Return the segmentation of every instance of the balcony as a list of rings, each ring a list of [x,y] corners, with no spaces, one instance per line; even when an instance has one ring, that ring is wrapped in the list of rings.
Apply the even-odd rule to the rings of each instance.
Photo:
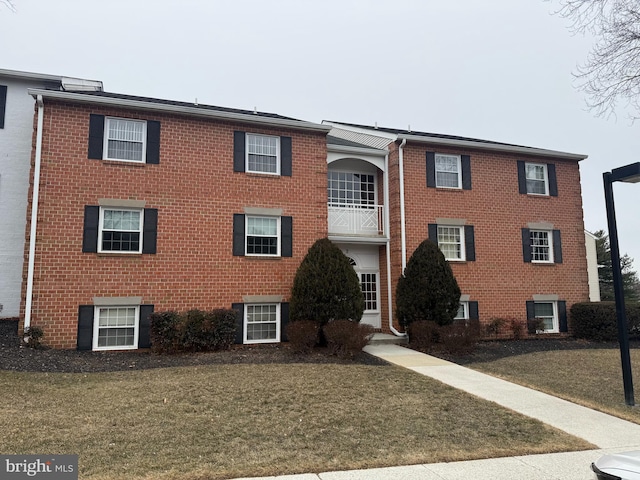
[[[377,237],[384,236],[384,205],[361,205],[328,203],[328,229],[330,235],[358,236]]]

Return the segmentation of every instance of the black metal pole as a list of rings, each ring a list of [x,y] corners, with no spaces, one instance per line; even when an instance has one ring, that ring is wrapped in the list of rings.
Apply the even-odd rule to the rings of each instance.
[[[626,404],[630,406],[635,406],[628,336],[623,286],[617,228],[611,174],[610,172],[604,172],[603,177],[610,247],[617,322],[622,369],[625,400]]]

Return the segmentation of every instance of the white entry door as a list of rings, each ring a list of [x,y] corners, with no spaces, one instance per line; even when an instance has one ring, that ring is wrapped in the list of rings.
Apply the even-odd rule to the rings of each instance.
[[[340,245],[341,249],[350,260],[350,262],[358,276],[365,301],[365,309],[360,323],[370,324],[375,328],[381,328],[381,315],[380,306],[381,302],[380,289],[379,259],[378,246]]]

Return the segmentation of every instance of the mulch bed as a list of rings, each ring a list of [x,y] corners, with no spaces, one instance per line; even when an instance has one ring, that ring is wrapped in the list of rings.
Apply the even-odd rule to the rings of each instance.
[[[187,353],[171,355],[159,355],[146,351],[123,351],[99,352],[47,349],[35,349],[21,346],[16,338],[0,336],[0,370],[13,371],[84,373],[95,372],[105,372],[217,364],[286,364],[297,363],[387,365],[386,362],[363,352],[352,359],[345,359],[332,355],[322,348],[316,348],[312,354],[294,354],[286,343],[281,344],[250,346],[233,346],[229,351]],[[472,353],[461,355],[454,355],[440,351],[428,352],[433,355],[463,365],[480,362],[486,362],[506,357],[542,351],[603,348],[618,349],[618,343],[598,343],[568,338],[546,339],[480,341]],[[640,348],[640,341],[631,341],[631,348]]]

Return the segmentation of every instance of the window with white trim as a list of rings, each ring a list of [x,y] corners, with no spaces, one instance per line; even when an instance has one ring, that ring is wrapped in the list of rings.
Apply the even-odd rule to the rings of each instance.
[[[534,315],[536,320],[541,320],[544,327],[544,332],[558,332],[559,328],[557,302],[542,302],[536,301],[534,304]]]
[[[462,176],[461,157],[457,155],[437,154],[436,152],[435,157],[435,167],[436,187],[449,188],[455,188],[460,189],[462,184],[461,174]]]
[[[376,204],[376,176],[371,174],[335,171],[328,171],[328,199],[329,203],[335,206],[340,205],[368,205],[372,206]]]
[[[531,262],[546,263],[553,263],[553,236],[551,231],[545,230],[535,230],[531,229],[530,234]]]
[[[525,163],[525,168],[526,188],[527,194],[540,195],[549,195],[548,175],[547,170],[547,165],[543,164]]]
[[[280,217],[251,216],[246,215],[246,255],[253,255],[276,256],[280,256]]]
[[[244,310],[244,337],[244,343],[271,343],[280,341],[280,303],[274,304],[246,304]]]
[[[464,301],[465,302],[460,302],[458,310],[454,319],[459,320],[465,319],[463,320],[469,319],[469,307],[468,302]]]
[[[246,134],[246,171],[249,172],[280,175],[280,138],[275,136],[260,135],[254,134]]]
[[[93,350],[111,350],[134,349],[138,347],[139,324],[139,306],[96,306],[94,320]]]
[[[378,311],[377,294],[377,277],[376,273],[359,273],[360,280],[360,284],[364,299],[365,303],[365,311]]]
[[[144,210],[140,209],[101,207],[100,210],[99,229],[98,248],[98,253],[142,253],[143,214]]]
[[[103,150],[105,159],[138,162],[144,163],[146,156],[146,122],[138,120],[131,120],[119,118],[105,117],[105,124],[104,145]]]
[[[465,241],[464,236],[464,226],[442,226],[438,225],[437,230],[437,236],[438,246],[444,255],[446,260],[465,260],[465,250],[464,245]]]

